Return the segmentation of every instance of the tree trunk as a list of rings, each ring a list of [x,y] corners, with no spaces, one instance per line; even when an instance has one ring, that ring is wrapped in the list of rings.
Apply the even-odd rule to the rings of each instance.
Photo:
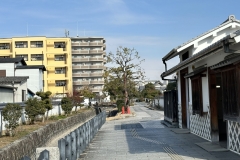
[[[128,97],[127,86],[127,82],[126,73],[124,73],[124,83],[125,97],[125,111],[127,111],[127,110],[128,105],[127,107],[128,103],[127,105],[128,101]]]
[[[45,121],[45,115],[43,115],[42,122],[43,124]],[[48,112],[47,110],[47,114],[48,116]]]
[[[48,121],[48,115],[49,111],[48,109],[46,118]]]

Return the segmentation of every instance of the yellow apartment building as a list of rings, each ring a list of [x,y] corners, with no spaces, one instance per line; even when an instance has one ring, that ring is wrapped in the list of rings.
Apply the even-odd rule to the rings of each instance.
[[[27,64],[28,65],[45,65],[47,70],[44,74],[44,80],[43,85],[44,91],[51,91],[53,95],[63,95],[67,93],[72,93],[72,67],[71,44],[71,39],[67,37],[59,38],[46,37],[42,36],[43,37],[16,37],[3,39],[2,37],[0,40],[0,58],[11,57],[9,58],[19,57],[23,57]]]

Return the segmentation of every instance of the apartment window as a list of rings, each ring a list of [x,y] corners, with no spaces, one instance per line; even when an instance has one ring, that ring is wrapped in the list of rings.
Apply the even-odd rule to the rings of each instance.
[[[55,55],[55,61],[65,61],[65,55]]]
[[[44,60],[43,54],[32,54],[31,57],[31,61],[40,61]]]
[[[65,86],[66,85],[66,81],[64,80],[56,80],[55,82],[55,86]]]
[[[28,42],[26,41],[16,41],[15,44],[15,48],[28,48]]]
[[[17,58],[20,57],[24,58],[25,61],[28,61],[28,55],[26,54],[22,55],[16,55]]]
[[[202,92],[202,77],[200,76],[196,76],[191,78],[192,88],[192,106],[193,114],[198,114],[202,115],[203,111],[203,107]]]
[[[65,47],[65,42],[54,42],[54,48],[65,48],[66,46]]]
[[[43,46],[43,41],[31,41],[30,44],[31,48],[42,48]]]
[[[65,67],[63,68],[55,68],[55,74],[65,74],[66,70]]]
[[[10,56],[0,56],[0,58],[10,58]]]
[[[0,43],[0,50],[10,49],[10,44],[8,43]]]
[[[22,101],[26,101],[26,90],[22,90]]]

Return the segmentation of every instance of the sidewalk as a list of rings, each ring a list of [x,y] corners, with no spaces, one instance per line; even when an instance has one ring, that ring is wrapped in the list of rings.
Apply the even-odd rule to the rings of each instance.
[[[86,151],[81,157],[81,159],[92,160],[121,160],[139,160],[137,159],[146,160],[154,160],[158,159],[167,160],[190,160],[194,159],[203,160],[239,160],[240,156],[232,152],[228,151],[219,151],[209,152],[203,149],[194,143],[209,142],[193,134],[190,134],[188,130],[182,131],[184,130],[179,131],[175,128],[169,128],[161,124],[160,122],[163,118],[163,111],[158,111],[149,109],[145,107],[143,103],[138,103],[140,104],[130,108],[136,114],[134,117],[130,117],[122,119],[107,121],[90,144],[89,148]]]

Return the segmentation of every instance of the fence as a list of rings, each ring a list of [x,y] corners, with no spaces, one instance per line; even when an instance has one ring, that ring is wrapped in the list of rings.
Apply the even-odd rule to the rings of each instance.
[[[165,91],[164,94],[164,120],[165,120],[171,123],[175,123],[178,122],[178,103],[177,92],[176,90],[172,90],[170,91]]]
[[[76,129],[66,136],[58,141],[58,146],[60,154],[60,160],[74,160],[78,159],[94,137],[98,131],[106,121],[106,112],[104,111],[102,112],[101,112],[90,120],[86,122],[78,128]],[[44,160],[49,160],[50,158],[49,154],[52,154],[45,150],[40,153],[39,159],[43,157]],[[20,160],[31,160],[30,158],[25,156]]]

